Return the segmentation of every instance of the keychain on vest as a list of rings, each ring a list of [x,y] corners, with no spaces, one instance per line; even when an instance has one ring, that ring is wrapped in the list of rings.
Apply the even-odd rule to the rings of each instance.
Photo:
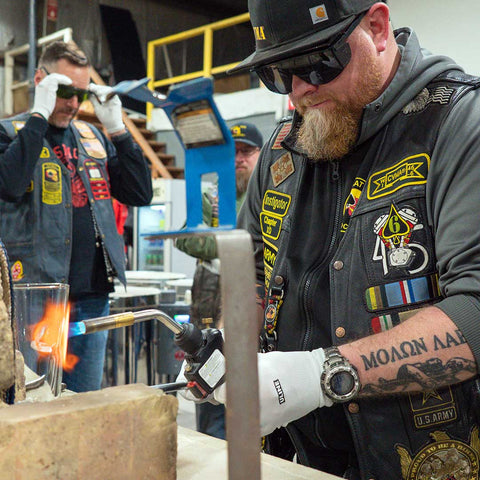
[[[283,302],[284,290],[284,284],[282,276],[275,276],[275,286],[270,287],[264,312],[264,335],[262,339],[263,343],[262,347],[264,351],[268,352],[276,350],[277,346],[277,334],[276,329],[279,311]]]

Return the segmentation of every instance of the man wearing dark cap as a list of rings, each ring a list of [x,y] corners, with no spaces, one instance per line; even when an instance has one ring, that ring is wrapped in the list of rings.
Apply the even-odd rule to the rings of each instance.
[[[211,327],[220,328],[223,323],[221,317],[221,304],[219,274],[220,268],[220,262],[217,255],[215,240],[211,237],[191,237],[176,239],[175,246],[180,250],[198,259],[192,286],[192,303],[190,311],[190,321],[202,329]],[[254,124],[247,122],[236,122],[230,129],[235,145],[236,203],[237,213],[245,198],[248,182],[256,165],[263,143],[262,134]],[[223,405],[213,405],[208,402],[196,405],[196,422],[198,431],[218,438],[225,439],[225,410]],[[215,226],[214,220],[218,217],[218,199],[209,193],[203,194],[203,221],[206,226]]]
[[[263,149],[239,217],[239,227],[249,230],[253,238],[259,283],[264,289],[265,323],[258,357],[261,429],[270,452],[289,458],[296,452],[298,462],[350,479],[374,479],[479,478],[479,391],[478,364],[480,360],[480,231],[478,217],[480,202],[480,79],[466,74],[452,59],[422,50],[415,34],[409,27],[392,31],[387,4],[368,0],[281,0],[248,0],[257,50],[233,70],[254,70],[268,89],[289,96],[296,109],[292,121],[282,123]],[[224,401],[224,385],[214,391],[216,400]]]

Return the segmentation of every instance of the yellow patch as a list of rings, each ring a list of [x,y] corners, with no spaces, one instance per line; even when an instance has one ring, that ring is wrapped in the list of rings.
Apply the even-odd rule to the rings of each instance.
[[[43,147],[41,154],[40,153],[40,158],[50,158],[50,153],[48,148],[47,147]]]
[[[13,282],[21,280],[24,276],[23,265],[20,260],[16,260],[11,267],[11,272]]]
[[[288,211],[289,207],[291,203],[291,196],[284,193],[279,192],[272,190],[267,190],[264,195],[262,207],[262,211],[265,212],[270,213],[277,216],[284,217]]]
[[[57,205],[62,203],[62,193],[61,170],[60,166],[54,163],[44,163],[42,166],[42,202],[48,205]]]
[[[375,173],[368,179],[367,198],[371,200],[389,195],[407,186],[424,184],[426,183],[430,162],[430,158],[427,154],[423,153],[405,158],[393,166]]]

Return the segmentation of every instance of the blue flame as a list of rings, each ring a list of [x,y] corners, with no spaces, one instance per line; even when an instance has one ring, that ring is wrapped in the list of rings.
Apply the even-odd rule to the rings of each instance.
[[[84,322],[82,321],[78,321],[80,322],[73,322],[69,324],[69,332],[68,336],[69,338],[75,336],[83,335],[86,331],[86,327]]]

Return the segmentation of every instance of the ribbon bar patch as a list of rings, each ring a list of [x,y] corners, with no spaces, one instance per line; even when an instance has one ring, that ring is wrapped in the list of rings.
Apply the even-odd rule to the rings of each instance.
[[[366,290],[365,295],[368,311],[374,311],[386,309],[438,299],[441,295],[438,283],[438,274],[434,274],[428,276],[412,279],[371,287]]]

